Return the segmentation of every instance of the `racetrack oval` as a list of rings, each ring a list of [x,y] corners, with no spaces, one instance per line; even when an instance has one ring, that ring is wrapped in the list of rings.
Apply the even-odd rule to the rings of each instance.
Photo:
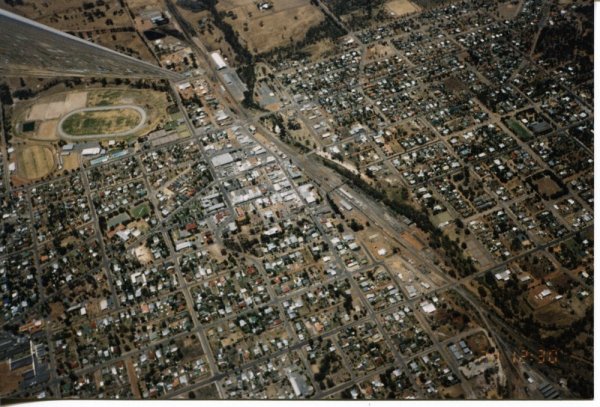
[[[90,107],[78,109],[71,112],[61,118],[57,126],[59,136],[64,139],[78,141],[76,140],[96,139],[122,137],[134,134],[142,128],[146,123],[147,113],[142,107],[135,105],[115,105],[113,106],[104,106]]]

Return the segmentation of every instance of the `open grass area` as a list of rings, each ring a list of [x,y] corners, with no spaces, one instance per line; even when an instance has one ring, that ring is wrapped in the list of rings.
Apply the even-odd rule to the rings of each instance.
[[[37,145],[18,147],[16,154],[17,175],[28,180],[33,180],[41,178],[49,174],[54,167],[55,163],[53,151],[50,148]]]
[[[522,124],[515,120],[509,119],[507,123],[510,129],[522,140],[526,142],[533,138],[531,134]]]
[[[141,118],[138,112],[132,109],[126,109],[95,111],[91,111],[76,113],[66,119],[63,123],[63,130],[70,135],[83,135],[106,134],[122,132],[130,130],[134,128],[138,125]]]
[[[150,214],[150,208],[147,202],[145,202],[141,204],[136,206],[130,210],[130,213],[133,218],[138,219],[144,218]]]

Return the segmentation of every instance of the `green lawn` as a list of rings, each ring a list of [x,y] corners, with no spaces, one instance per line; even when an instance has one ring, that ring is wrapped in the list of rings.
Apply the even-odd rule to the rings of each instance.
[[[136,206],[130,210],[130,213],[133,218],[140,219],[145,217],[149,215],[150,213],[150,208],[148,203],[146,202]]]
[[[515,120],[511,119],[510,118],[507,122],[507,123],[510,129],[522,140],[526,142],[533,138],[530,132],[519,122]]]
[[[118,110],[114,110],[96,111],[92,111],[76,113],[70,116],[62,123],[62,127],[65,132],[70,135],[87,135],[111,133],[115,133],[129,130],[134,128],[140,122],[140,116],[134,109],[122,109]]]

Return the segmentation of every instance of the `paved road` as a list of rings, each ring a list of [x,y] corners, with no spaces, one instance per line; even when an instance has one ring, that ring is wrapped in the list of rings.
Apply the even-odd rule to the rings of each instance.
[[[93,140],[107,138],[121,137],[133,134],[142,129],[146,125],[147,113],[142,107],[135,105],[116,105],[114,106],[103,106],[83,108],[75,110],[64,116],[60,120],[58,124],[58,133],[61,138],[72,141]],[[63,130],[63,125],[64,121],[73,115],[78,113],[102,111],[115,110],[119,109],[131,109],[136,111],[140,116],[140,121],[133,129],[107,134],[101,134],[81,135],[77,136],[68,134]]]

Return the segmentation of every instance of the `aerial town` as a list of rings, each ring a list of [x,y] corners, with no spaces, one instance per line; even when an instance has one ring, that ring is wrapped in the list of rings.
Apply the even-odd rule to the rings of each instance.
[[[593,1],[584,0],[2,0],[0,8],[0,148],[0,399],[135,399],[504,400],[594,399],[594,278]]]

